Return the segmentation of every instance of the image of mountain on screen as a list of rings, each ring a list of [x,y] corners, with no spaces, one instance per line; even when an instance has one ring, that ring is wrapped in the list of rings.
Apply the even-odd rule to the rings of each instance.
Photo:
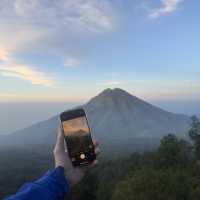
[[[88,132],[87,131],[83,129],[79,129],[79,130],[72,132],[71,132],[67,135],[72,136],[84,136],[88,134]]]

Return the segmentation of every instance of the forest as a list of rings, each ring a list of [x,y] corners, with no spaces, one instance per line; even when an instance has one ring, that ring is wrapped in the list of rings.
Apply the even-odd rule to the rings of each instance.
[[[101,156],[99,161],[99,165],[89,173],[87,175],[80,184],[73,188],[70,195],[65,199],[78,200],[195,200],[200,199],[200,121],[195,115],[192,119],[191,127],[188,133],[188,140],[184,140],[175,136],[175,133],[168,134],[161,139],[159,147],[155,150],[150,151],[134,152],[130,155],[113,159]],[[49,147],[39,146],[37,148],[33,147],[26,149],[21,148],[15,149],[0,149],[0,199],[16,192],[23,183],[32,181],[38,178],[49,169],[53,168],[53,158],[52,151],[49,151]]]

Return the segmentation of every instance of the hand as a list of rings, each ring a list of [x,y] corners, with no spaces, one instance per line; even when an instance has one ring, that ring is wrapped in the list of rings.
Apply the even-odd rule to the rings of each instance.
[[[55,167],[61,166],[64,167],[65,175],[71,187],[77,184],[84,176],[87,171],[96,165],[97,165],[98,161],[97,160],[93,161],[90,165],[86,166],[76,167],[73,166],[70,158],[69,157],[67,150],[65,147],[64,136],[61,130],[61,128],[59,128],[58,131],[56,144],[54,148],[54,155],[55,163]],[[94,142],[96,156],[100,151],[98,147],[98,143],[96,142]]]

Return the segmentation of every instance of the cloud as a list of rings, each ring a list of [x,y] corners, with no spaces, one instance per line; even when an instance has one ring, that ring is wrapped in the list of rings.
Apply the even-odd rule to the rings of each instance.
[[[0,61],[7,61],[8,59],[8,52],[5,50],[0,48]]]
[[[43,29],[38,29],[29,25],[20,25],[14,23],[14,21],[11,27],[10,22],[6,22],[6,20],[5,19],[5,24],[1,22],[0,18],[0,56],[6,58],[6,57],[10,57],[11,59],[11,55],[16,53],[26,51],[24,52],[28,52],[23,49],[32,49],[34,45],[40,43],[42,38],[45,38],[47,35],[47,30]],[[1,17],[1,13],[0,16]]]
[[[64,62],[64,66],[69,67],[74,67],[79,66],[81,62],[80,59],[73,57],[69,57],[69,56],[65,58]]]
[[[55,1],[39,0],[3,0],[2,7],[4,18],[10,19],[20,23],[26,24],[30,24],[38,26],[44,26],[53,28],[57,28],[62,27],[68,29],[78,29],[82,28],[86,31],[102,32],[109,31],[113,29],[114,22],[114,18],[112,6],[108,1],[104,0],[100,1],[96,0],[59,0]],[[12,12],[8,11],[12,10]]]
[[[69,14],[65,19],[65,23],[75,24],[76,25],[88,31],[97,32],[101,32],[110,31],[113,29],[114,21],[112,14],[111,5],[110,5],[105,1],[101,1],[102,3],[96,0],[92,1],[87,0],[83,1],[78,1],[74,0],[76,1],[68,1],[68,3],[66,3],[66,9],[72,12],[74,14]]]
[[[106,86],[114,86],[119,85],[122,83],[119,81],[109,81],[105,82],[99,84],[101,85]]]
[[[1,101],[3,97],[4,98],[8,98],[15,97],[18,95],[15,93],[8,92],[4,92],[2,93],[1,91],[0,95]]]
[[[24,17],[30,17],[34,15],[37,21],[38,17],[43,16],[42,22],[46,22],[49,18],[54,19],[53,21],[49,21],[48,24],[53,23],[59,19],[65,24],[64,22],[67,22],[68,18],[70,20],[74,20],[75,23],[78,20],[82,21],[80,22],[85,22],[88,26],[92,24],[92,23],[96,24],[101,27],[107,28],[108,22],[113,19],[111,18],[107,8],[111,6],[105,2],[107,1],[103,1],[100,3],[96,0],[92,1],[88,0],[70,0],[66,1],[62,0],[58,0],[53,2],[48,2],[45,0],[34,0],[36,1],[28,0],[15,0],[15,10],[18,15]],[[33,12],[34,10],[34,13],[30,13]]]
[[[116,26],[116,20],[113,5],[110,1],[104,0],[58,0],[54,1],[42,0],[0,0],[0,49],[5,50],[0,53],[0,60],[5,59],[8,54],[13,56],[27,54],[30,52],[35,54],[44,55],[45,53],[62,58],[66,55],[70,54],[77,55],[85,54],[85,47],[87,44],[88,40],[88,36],[98,36],[114,30]],[[66,64],[78,64],[76,60],[66,61]],[[89,37],[93,39],[94,37]]]
[[[181,3],[185,0],[161,0],[162,6],[159,8],[153,9],[150,14],[149,17],[154,19],[159,17],[163,15],[171,13],[176,10],[180,3]]]
[[[47,86],[53,86],[53,81],[47,75],[41,72],[42,70],[37,70],[29,64],[26,64],[27,60],[26,55],[39,55],[40,58],[48,56],[54,56],[58,59],[62,60],[65,55],[75,55],[71,57],[69,56],[65,57],[64,65],[68,67],[79,66],[81,62],[77,56],[85,53],[85,45],[88,45],[88,36],[94,36],[107,33],[114,30],[115,26],[115,20],[112,3],[105,0],[100,1],[96,0],[58,0],[54,1],[44,0],[0,0],[0,74],[7,77],[14,77],[29,81],[33,84],[37,84]],[[20,66],[18,63],[26,63]],[[32,62],[31,57],[28,63]],[[35,61],[40,63],[40,60]]]
[[[8,77],[12,77],[17,78],[28,81],[34,85],[41,85],[49,87],[53,86],[53,80],[42,73],[36,70],[34,70],[24,65],[11,64],[13,65],[11,66],[0,66],[0,74],[3,76]]]

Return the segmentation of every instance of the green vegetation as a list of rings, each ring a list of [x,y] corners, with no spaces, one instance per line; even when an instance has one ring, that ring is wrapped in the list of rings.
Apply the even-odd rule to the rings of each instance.
[[[159,147],[155,150],[151,152],[135,152],[129,157],[112,160],[100,158],[100,165],[88,174],[80,184],[72,190],[70,199],[73,200],[196,200],[200,199],[200,164],[199,160],[200,156],[200,123],[198,118],[194,117],[192,119],[192,125],[189,134],[191,142],[186,141],[178,138],[173,134],[169,134],[162,138]],[[36,179],[52,165],[53,161],[48,158],[52,158],[49,152],[48,148],[38,147],[36,151],[32,149],[28,152],[21,149],[10,151],[1,152],[0,175],[0,198],[12,193],[17,191],[16,190],[22,183]]]
[[[198,160],[200,159],[200,123],[199,119],[195,116],[193,116],[192,119],[192,127],[189,132],[189,135],[193,142],[194,152],[195,155]]]

